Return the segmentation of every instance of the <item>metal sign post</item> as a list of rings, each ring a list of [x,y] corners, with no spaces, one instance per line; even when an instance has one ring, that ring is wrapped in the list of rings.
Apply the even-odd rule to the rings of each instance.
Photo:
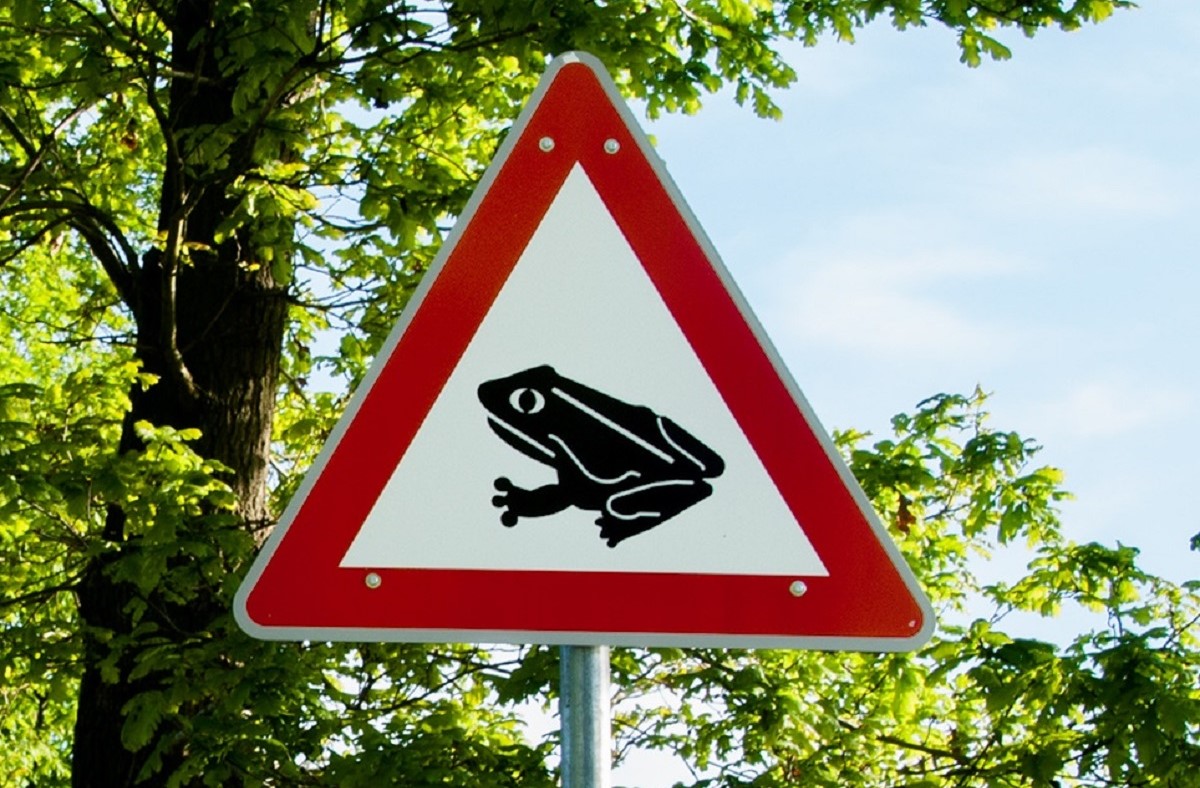
[[[561,726],[561,767],[563,788],[611,788],[610,657],[609,646],[561,646],[560,651],[560,694],[559,707]]]
[[[610,646],[682,646],[897,651],[917,649],[933,635],[934,611],[896,546],[748,307],[604,67],[590,55],[568,52],[552,62],[321,452],[236,593],[234,616],[244,632],[261,639],[366,642],[543,643],[561,645],[561,767],[564,788],[611,788]],[[546,517],[556,524],[537,528],[521,521]],[[478,593],[501,583],[505,594]]]

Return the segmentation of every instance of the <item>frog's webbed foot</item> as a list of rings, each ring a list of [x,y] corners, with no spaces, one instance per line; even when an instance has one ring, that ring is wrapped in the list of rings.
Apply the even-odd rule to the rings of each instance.
[[[616,519],[606,515],[599,518],[594,522],[600,527],[600,537],[609,548],[613,548],[626,539],[649,530],[662,523],[665,518],[649,518],[636,522],[632,522]]]
[[[600,528],[600,536],[610,548],[631,537],[652,529],[710,495],[713,488],[704,481],[691,479],[680,479],[654,482],[630,488],[610,497],[606,503],[603,514],[595,521]]]
[[[509,494],[516,489],[509,479],[502,477],[495,480],[494,487],[500,494],[493,496],[492,501],[492,505],[504,509],[500,517],[501,523],[507,527],[512,527],[516,525],[520,516],[509,508]]]
[[[554,484],[530,490],[518,487],[505,477],[495,479],[494,486],[499,493],[491,498],[493,506],[503,509],[500,518],[502,524],[507,527],[514,527],[521,517],[539,517],[557,513],[571,505],[560,485]]]
[[[629,531],[628,524],[618,521],[606,516],[602,516],[594,522],[600,527],[600,537],[610,549],[616,547],[620,542],[634,534]],[[659,524],[658,523],[648,524],[644,530]]]

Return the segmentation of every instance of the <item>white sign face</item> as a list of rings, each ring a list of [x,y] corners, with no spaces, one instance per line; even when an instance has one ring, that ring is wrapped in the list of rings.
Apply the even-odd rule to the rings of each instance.
[[[933,612],[891,540],[757,324],[601,66],[588,56],[573,52],[556,60],[523,113],[237,593],[234,613],[245,632],[271,639],[846,648],[880,651],[915,648],[930,637]]]
[[[575,165],[404,456],[340,563],[342,567],[587,571],[824,576],[826,570],[644,270],[582,168]],[[721,475],[707,480],[712,493],[654,527],[610,547],[600,536],[596,512],[574,507],[505,527],[493,499],[496,479],[504,476],[523,489],[555,483],[557,472],[535,447],[526,456],[494,433],[478,391],[480,384],[544,365],[552,366],[557,375],[666,417],[716,452],[725,463]],[[654,473],[643,461],[647,451],[629,438],[626,471]],[[579,436],[557,434],[568,450]],[[670,483],[670,474],[653,482]]]

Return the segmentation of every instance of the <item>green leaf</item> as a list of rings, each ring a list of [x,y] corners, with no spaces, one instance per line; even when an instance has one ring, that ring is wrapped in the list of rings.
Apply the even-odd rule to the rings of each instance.
[[[145,692],[137,695],[122,708],[125,720],[121,730],[121,743],[131,751],[140,750],[148,744],[167,711],[167,704],[161,692]]]

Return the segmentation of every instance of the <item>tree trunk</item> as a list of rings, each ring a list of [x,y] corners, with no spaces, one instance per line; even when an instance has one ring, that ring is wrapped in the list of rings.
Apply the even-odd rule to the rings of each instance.
[[[237,514],[251,528],[269,519],[267,480],[270,439],[287,305],[284,289],[273,280],[269,266],[259,266],[247,231],[217,244],[217,227],[236,205],[219,174],[193,172],[181,158],[169,158],[163,176],[160,229],[166,238],[178,231],[175,248],[155,249],[145,254],[129,304],[137,325],[137,355],[144,371],[158,376],[149,389],[133,388],[118,451],[125,452],[142,448],[132,425],[143,420],[162,426],[199,429],[202,435],[192,448],[229,468],[226,480],[238,498]],[[139,548],[135,529],[118,506],[108,511],[104,535],[108,550],[90,562],[79,588],[79,608],[88,639],[78,705],[72,761],[73,785],[112,788],[134,784],[155,747],[154,741],[134,753],[123,747],[121,736],[126,704],[139,694],[171,681],[169,674],[152,674],[131,682],[129,675],[139,649],[126,647],[117,660],[117,681],[105,681],[99,665],[112,648],[96,632],[127,634],[133,629],[126,605],[140,594],[134,586],[113,579],[109,570],[115,562]],[[178,140],[198,126],[230,121],[233,81],[217,72],[211,3],[206,0],[184,0],[178,4],[172,26],[172,77],[163,132]],[[209,630],[215,619],[227,615],[226,604],[212,590],[184,605],[151,599],[149,617],[161,617],[159,636],[182,638]],[[186,743],[173,744],[163,756],[163,768],[138,784],[161,785],[186,753]],[[192,250],[185,265],[174,255],[181,248]]]

